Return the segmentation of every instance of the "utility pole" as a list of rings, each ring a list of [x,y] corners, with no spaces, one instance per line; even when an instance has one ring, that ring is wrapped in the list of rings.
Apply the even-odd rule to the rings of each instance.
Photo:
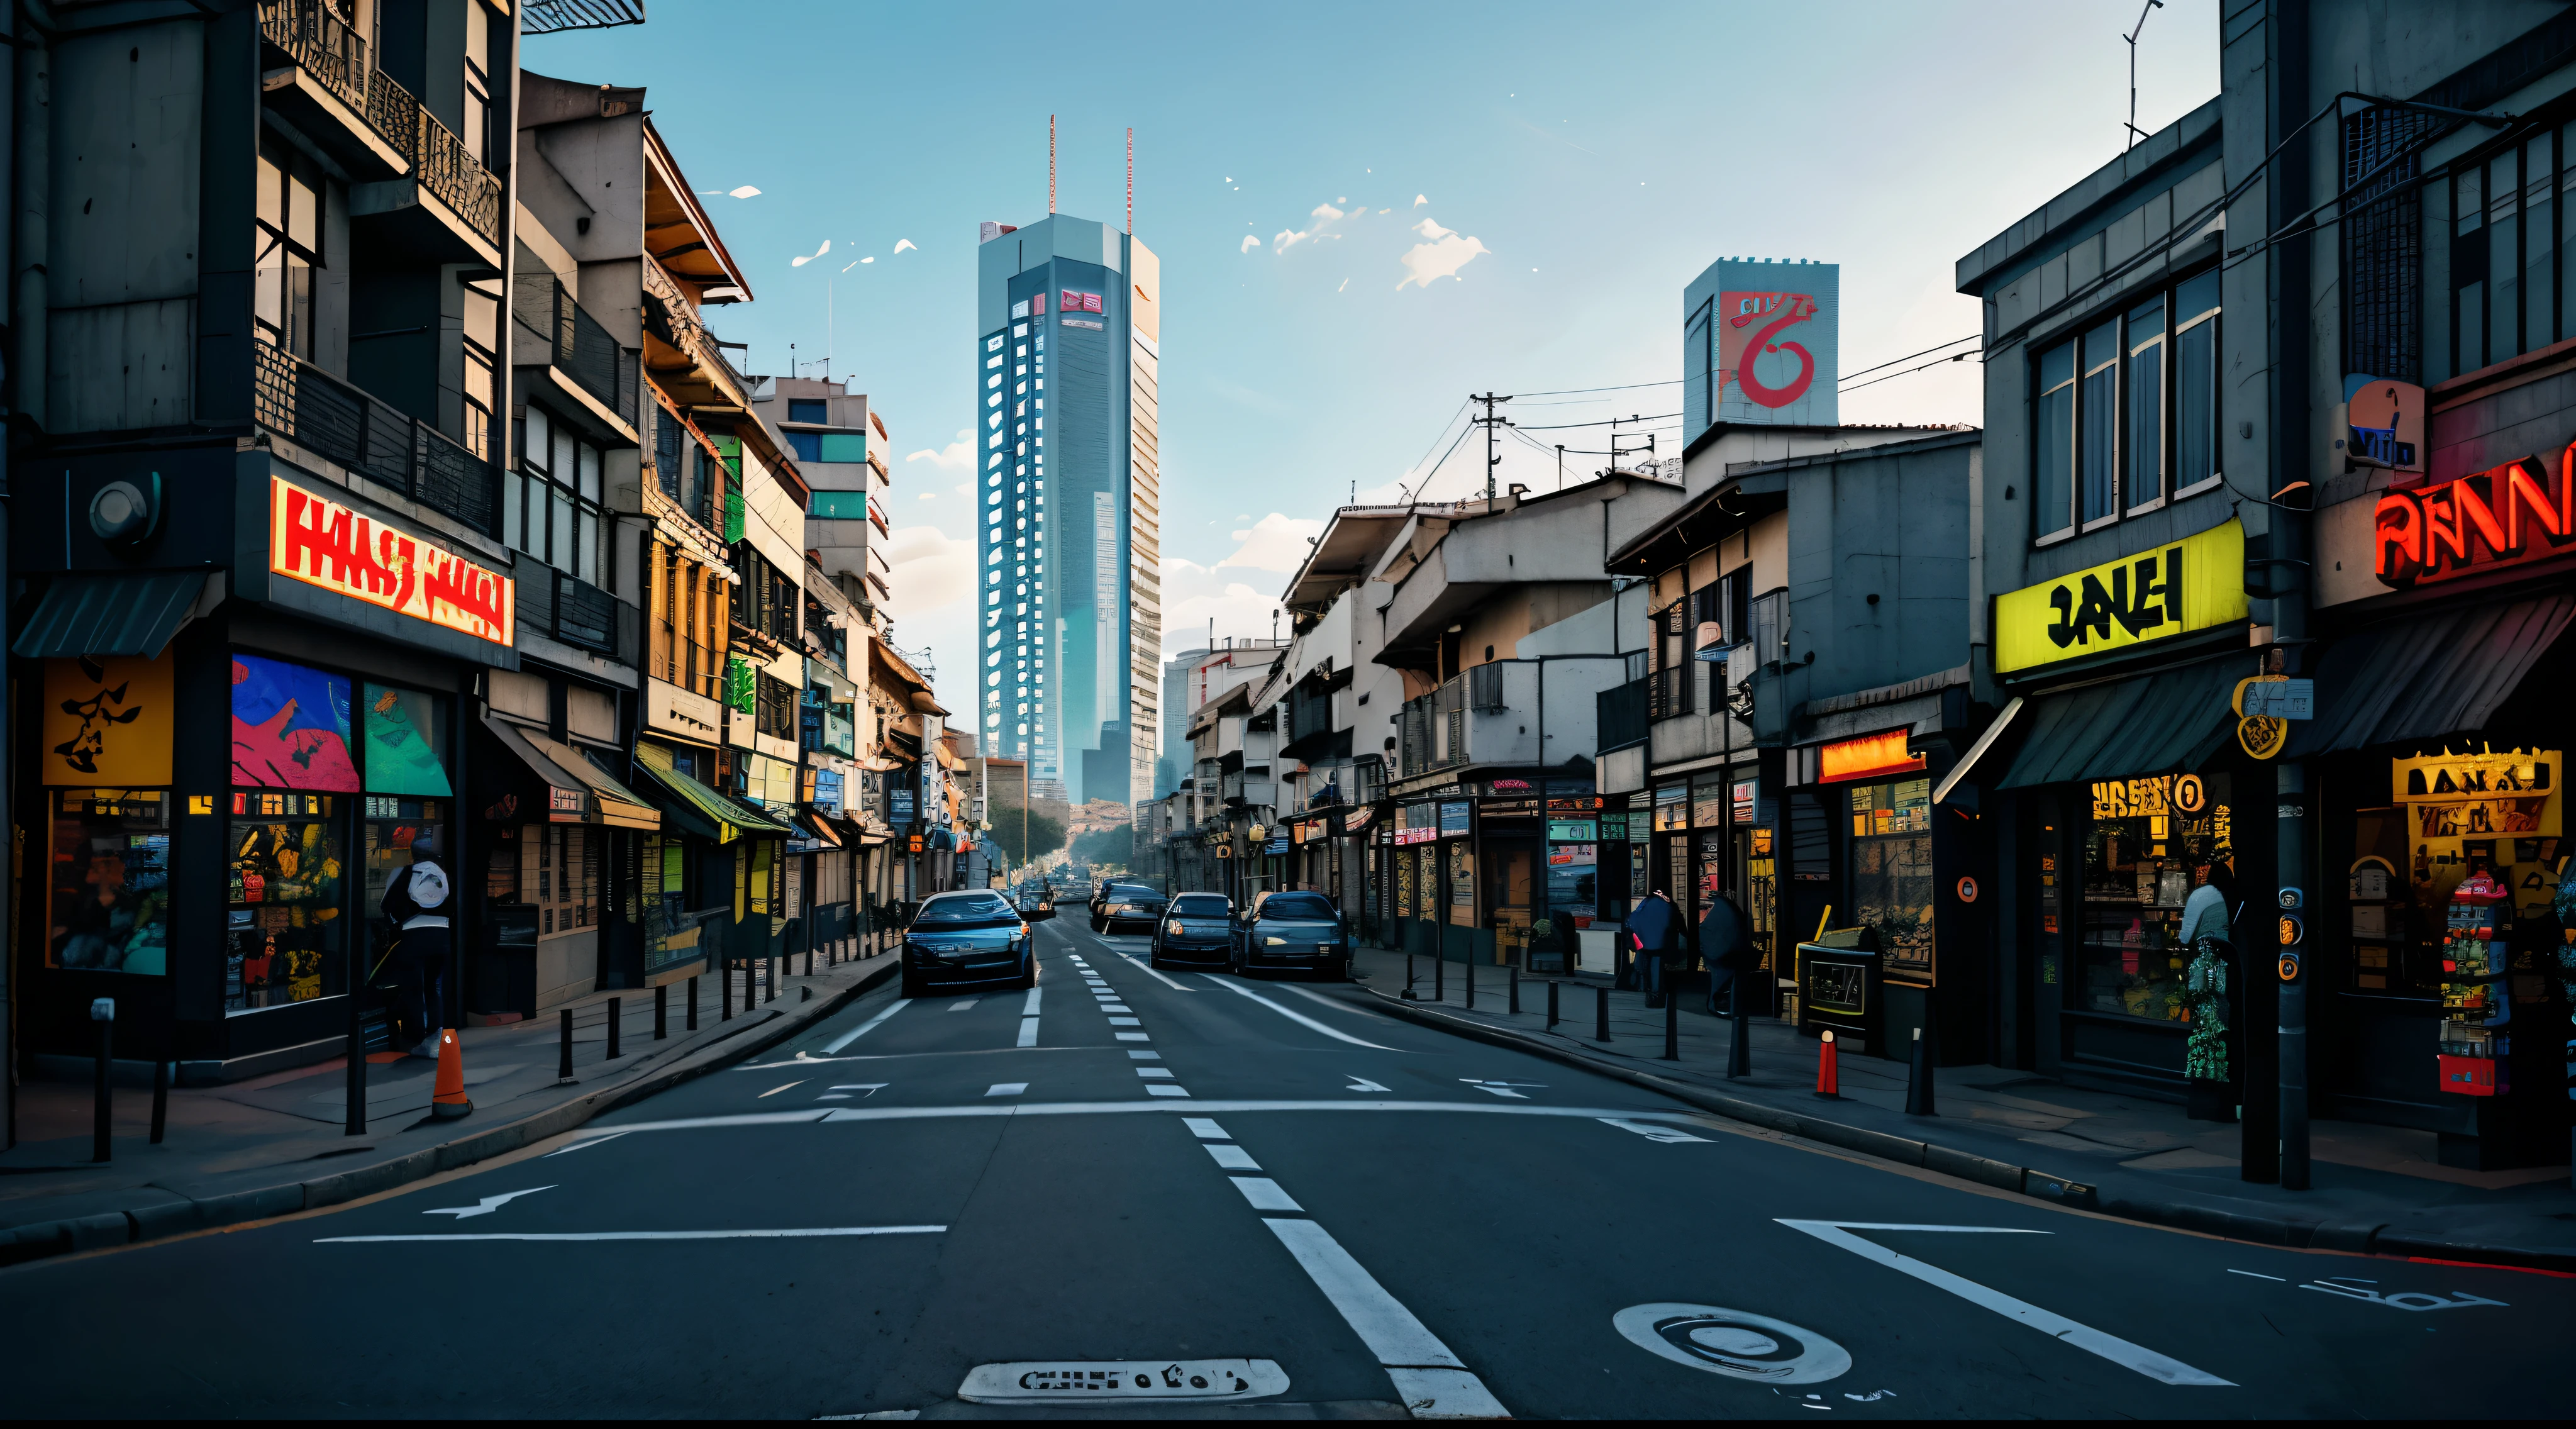
[[[1496,498],[1496,484],[1495,469],[1501,460],[1495,449],[1497,427],[1508,424],[1508,419],[1502,418],[1496,412],[1497,405],[1514,400],[1511,396],[1496,396],[1490,390],[1481,396],[1470,394],[1468,400],[1482,405],[1486,411],[1483,416],[1472,419],[1475,425],[1485,428],[1486,460],[1484,491],[1486,500],[1490,503]]]
[[[2129,114],[2124,136],[2124,153],[2145,135],[2135,124],[2137,113],[2137,41],[2149,14],[2156,8],[2161,8],[2165,0],[2146,0],[2137,23],[2124,39],[2129,49]]]

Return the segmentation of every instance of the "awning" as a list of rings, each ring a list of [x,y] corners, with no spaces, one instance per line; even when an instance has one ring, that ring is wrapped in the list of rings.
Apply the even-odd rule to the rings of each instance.
[[[511,757],[511,766],[489,770],[499,788],[485,788],[481,801],[488,816],[502,821],[580,823],[644,830],[661,828],[661,814],[572,746],[488,714],[483,725]]]
[[[1995,788],[2006,788],[2129,777],[2200,766],[2225,742],[2234,721],[2229,702],[2236,682],[2255,672],[2251,652],[2239,652],[2174,668],[2032,695],[2016,723],[2027,727],[2023,743]]]
[[[136,656],[155,660],[193,614],[209,575],[201,571],[122,573],[77,573],[58,576],[50,583],[12,647],[12,654],[28,659],[87,656]]]
[[[800,811],[797,823],[809,831],[817,841],[828,847],[837,849],[844,844],[845,840],[828,815],[818,809],[808,806]]]
[[[747,835],[797,836],[797,830],[766,812],[731,799],[672,767],[669,751],[651,743],[638,743],[637,766],[648,776],[648,787],[642,792],[681,830],[722,844]]]
[[[2548,594],[2395,620],[2360,630],[2329,645],[2315,667],[2315,719],[2294,722],[2286,755],[2296,757],[2443,737],[2482,729],[2576,615],[2576,594]]]

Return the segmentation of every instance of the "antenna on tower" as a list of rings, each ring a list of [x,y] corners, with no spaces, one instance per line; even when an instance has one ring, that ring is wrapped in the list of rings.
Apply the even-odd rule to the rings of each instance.
[[[1056,213],[1057,201],[1057,153],[1056,116],[1051,113],[1049,124],[1049,186],[1048,211],[1050,215]]]
[[[1133,130],[1132,126],[1126,129],[1127,186],[1126,201],[1127,210],[1126,221],[1127,233],[1132,237],[1133,229],[1134,160],[1134,147]]]

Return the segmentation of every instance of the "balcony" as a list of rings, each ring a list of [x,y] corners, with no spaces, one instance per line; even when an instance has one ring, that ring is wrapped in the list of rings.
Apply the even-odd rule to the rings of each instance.
[[[1648,695],[1648,717],[1652,720],[1664,720],[1688,715],[1693,712],[1693,692],[1696,663],[1684,663],[1653,672],[1647,677]]]
[[[521,628],[633,667],[640,662],[641,612],[608,592],[561,571],[542,566],[523,566],[518,583],[517,619]]]
[[[641,349],[622,348],[600,322],[578,304],[553,273],[520,273],[513,284],[512,304],[514,319],[535,341],[514,351],[514,362],[535,366],[524,359],[540,354],[559,379],[598,403],[601,415],[610,415],[624,425],[631,440],[638,429]]]
[[[645,360],[657,384],[682,406],[751,411],[750,393],[704,324],[685,288],[657,261],[648,255],[641,261],[642,289],[652,301],[647,307]]]
[[[1602,691],[1597,696],[1598,754],[1645,744],[1649,736],[1650,679],[1639,679]]]
[[[418,99],[372,64],[368,46],[329,0],[260,0],[262,41],[289,65],[263,71],[263,94],[309,121],[318,110],[332,122],[309,127],[352,165],[356,178],[392,181],[360,184],[353,196],[352,217],[389,219],[391,237],[402,246],[452,253],[460,247],[496,265],[503,229],[503,184],[446,124],[422,107]],[[482,245],[438,243],[402,219],[416,192],[434,198]]]
[[[496,534],[498,474],[492,463],[428,425],[267,343],[257,343],[254,403],[259,424],[348,471],[485,535]]]

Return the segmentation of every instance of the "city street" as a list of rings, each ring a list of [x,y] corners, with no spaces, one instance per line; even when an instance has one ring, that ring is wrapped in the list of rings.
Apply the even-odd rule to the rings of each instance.
[[[1605,1079],[1378,1016],[1299,983],[1147,969],[1142,938],[1090,936],[1073,908],[1042,930],[1039,988],[901,1001],[890,984],[784,1045],[514,1156],[331,1210],[0,1272],[15,1416],[964,1416],[1010,1414],[1614,1417],[1868,1416],[2445,1417],[2548,1414],[2555,1384],[2467,1366],[2553,1362],[2576,1285],[2548,1274],[2251,1247],[2096,1217],[1751,1132]]]

